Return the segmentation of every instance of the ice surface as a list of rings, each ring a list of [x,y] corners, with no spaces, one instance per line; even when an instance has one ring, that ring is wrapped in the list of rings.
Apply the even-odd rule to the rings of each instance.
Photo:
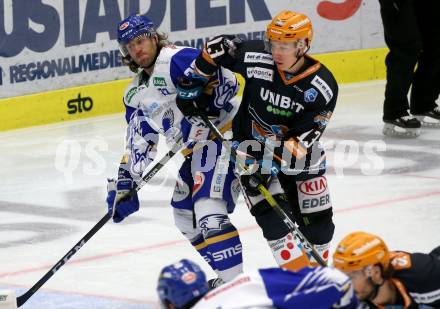
[[[0,288],[14,288],[19,295],[33,285],[47,271],[105,214],[106,178],[115,176],[123,148],[124,117],[120,114],[87,120],[13,131],[0,134],[1,171],[0,186]],[[333,246],[346,234],[355,230],[364,230],[381,235],[392,249],[427,252],[440,242],[440,129],[424,129],[418,139],[394,139],[382,136],[381,116],[384,87],[383,81],[341,87],[340,96],[334,115],[322,140],[328,149],[328,178],[335,214],[336,229]],[[211,278],[215,275],[174,227],[169,204],[179,159],[173,161],[152,180],[153,185],[143,188],[140,194],[142,209],[119,225],[108,223],[55,275],[21,308],[154,308],[156,301],[155,284],[160,268],[181,258],[190,258],[201,264]],[[239,229],[244,248],[245,270],[276,265],[259,230],[241,198],[231,219]]]

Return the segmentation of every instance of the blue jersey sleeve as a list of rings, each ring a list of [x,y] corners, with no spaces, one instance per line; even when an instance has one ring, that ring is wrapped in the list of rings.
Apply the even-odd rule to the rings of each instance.
[[[132,116],[132,115],[136,110],[136,109],[130,106],[124,104],[125,108],[125,117],[127,124],[128,124]]]
[[[175,86],[176,86],[178,77],[184,75],[185,70],[189,67],[195,58],[200,54],[199,50],[192,48],[184,48],[172,56],[170,68],[170,76]]]
[[[349,309],[350,308],[357,308],[358,302],[354,294],[349,278],[336,270],[326,267],[320,267],[318,268],[305,268],[297,272],[274,268],[268,269],[263,269],[259,271],[265,285],[268,296],[272,301],[275,307],[283,309],[292,308],[306,308],[327,309],[337,304],[339,308]]]

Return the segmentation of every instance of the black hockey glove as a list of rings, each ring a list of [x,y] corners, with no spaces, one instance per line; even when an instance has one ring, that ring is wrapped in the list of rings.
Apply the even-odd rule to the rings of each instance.
[[[242,185],[245,189],[247,194],[251,196],[255,196],[261,194],[257,187],[261,184],[267,189],[269,186],[273,177],[279,173],[280,169],[279,165],[275,162],[272,162],[272,166],[270,170],[262,166],[262,161],[258,161],[258,170],[252,174],[246,174],[245,172],[240,175],[240,181]]]
[[[245,190],[247,194],[251,196],[255,196],[260,194],[258,187],[260,184],[267,188],[272,178],[271,174],[262,174],[258,171],[256,171],[256,172],[250,175],[245,174],[241,176],[240,177],[240,181]]]
[[[203,51],[195,60],[195,67],[198,72],[206,76],[210,76],[214,75],[219,66],[230,67],[235,62],[237,49],[242,45],[242,40],[234,36],[230,35],[224,35],[215,37],[208,41]]]
[[[197,75],[193,75],[191,76],[183,76],[178,78],[176,104],[180,111],[186,116],[198,116],[202,115],[206,113],[206,96],[203,92],[205,84],[207,80],[204,78]]]
[[[406,0],[393,0],[393,4],[394,8],[398,11],[402,10],[401,9],[405,4]]]
[[[215,37],[207,42],[205,50],[209,55],[212,60],[218,65],[225,66],[232,65],[235,60],[235,53],[237,49],[241,46],[242,40],[232,35],[224,35]]]

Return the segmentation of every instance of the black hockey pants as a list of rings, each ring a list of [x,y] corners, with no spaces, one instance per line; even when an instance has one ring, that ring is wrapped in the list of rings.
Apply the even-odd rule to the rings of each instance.
[[[393,119],[405,115],[409,106],[407,96],[410,86],[412,85],[410,104],[410,110],[412,114],[419,114],[433,109],[440,92],[440,28],[437,21],[440,17],[440,0],[379,0],[381,8],[381,15],[383,23],[386,43],[390,50],[386,57],[387,77],[383,115],[383,119]],[[417,63],[417,70],[413,71]]]

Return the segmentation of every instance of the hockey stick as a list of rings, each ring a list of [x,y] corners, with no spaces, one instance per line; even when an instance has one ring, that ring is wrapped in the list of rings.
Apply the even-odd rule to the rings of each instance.
[[[317,251],[300,231],[296,225],[279,205],[269,191],[262,184],[258,184],[257,188],[262,195],[276,212],[280,217],[286,225],[291,233],[299,240],[309,255],[313,256],[318,263],[322,266],[326,266],[325,262]],[[222,143],[231,154],[235,157],[237,156],[236,150],[230,146],[216,126],[212,123],[206,115],[200,115],[202,119],[211,130],[214,134]],[[244,166],[239,165],[240,168],[246,172],[249,170]]]
[[[112,214],[108,213],[101,218],[97,224],[82,238],[51,268],[46,274],[25,293],[17,298],[17,306],[20,307],[34,294],[63,266],[68,262],[70,258],[80,250],[83,245],[111,219]],[[180,136],[178,140],[171,150],[158,162],[143,176],[139,185],[134,189],[130,190],[125,198],[129,198],[143,187],[153,176],[157,174],[162,167],[180,150],[182,137]]]

